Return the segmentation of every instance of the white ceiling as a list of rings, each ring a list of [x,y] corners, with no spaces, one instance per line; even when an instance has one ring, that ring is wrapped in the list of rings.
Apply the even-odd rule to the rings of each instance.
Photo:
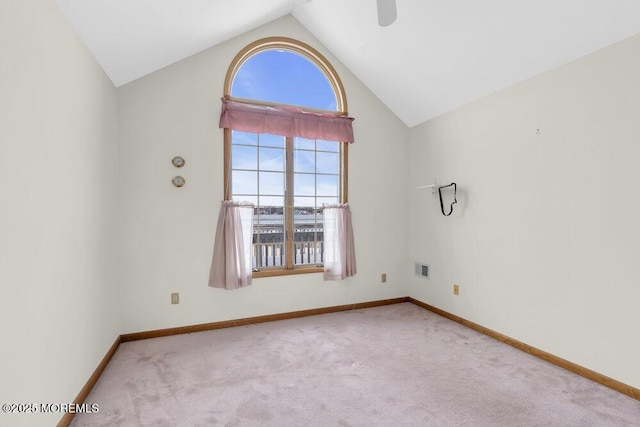
[[[398,21],[384,29],[377,24],[375,0],[56,0],[62,10],[114,83],[119,86],[280,17],[290,13],[317,38],[402,120],[410,127],[462,105],[640,32],[640,0],[397,0]]]

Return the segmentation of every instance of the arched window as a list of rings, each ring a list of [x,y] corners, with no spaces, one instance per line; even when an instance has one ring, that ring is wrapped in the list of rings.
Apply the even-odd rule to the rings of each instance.
[[[260,131],[237,130],[235,126],[225,126],[225,200],[246,201],[254,204],[252,262],[254,277],[323,271],[323,205],[347,203],[347,140],[329,140],[307,135],[299,136],[298,130],[305,125],[294,125],[295,131],[276,130],[260,121]],[[310,116],[331,120],[345,119],[347,114],[347,101],[341,81],[330,63],[318,51],[303,43],[289,38],[266,38],[250,44],[235,56],[228,70],[224,85],[225,101],[241,109],[262,109],[260,113],[268,114],[271,110],[296,111],[302,120]]]

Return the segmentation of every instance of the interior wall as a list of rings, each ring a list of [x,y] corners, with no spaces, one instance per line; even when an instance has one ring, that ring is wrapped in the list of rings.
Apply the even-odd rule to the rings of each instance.
[[[0,213],[0,280],[2,291],[0,302],[0,323],[3,327],[0,373],[0,402],[5,403],[59,403],[72,402],[120,332],[117,303],[118,276],[115,261],[117,222],[117,91],[51,0],[0,0],[0,176],[3,184]],[[0,420],[1,425],[54,425],[64,414],[2,414]]]
[[[123,305],[125,332],[133,332],[405,296],[407,292],[405,281],[407,229],[396,208],[407,204],[408,173],[406,164],[408,129],[338,61],[293,18],[289,15],[119,88],[119,101],[123,206],[126,216],[124,220],[123,267],[124,284]],[[358,269],[357,276],[340,282],[323,282],[321,274],[312,274],[255,279],[250,287],[232,291],[210,288],[207,284],[218,212],[223,195],[223,131],[217,127],[226,71],[234,56],[249,43],[267,36],[285,36],[300,40],[319,50],[335,67],[345,86],[350,113],[355,119],[354,126],[356,142],[349,147],[349,196],[354,222]],[[185,157],[186,165],[179,170],[172,166],[171,160],[176,154]],[[187,184],[181,188],[172,187],[171,180],[174,175],[183,175]],[[180,304],[170,305],[171,292],[180,292]],[[380,273],[388,273],[388,283],[380,283]]]
[[[636,306],[640,298],[636,267],[640,232],[640,197],[634,186],[640,181],[640,153],[640,37],[636,36],[410,129],[411,188],[432,183],[435,177],[439,183],[459,183],[458,203],[451,217],[442,216],[438,199],[427,190],[413,190],[410,209],[410,253],[413,259],[431,264],[431,279],[410,278],[410,295],[418,299],[630,385],[640,388],[640,342],[639,337],[640,313]],[[453,284],[460,284],[460,296],[453,296]]]

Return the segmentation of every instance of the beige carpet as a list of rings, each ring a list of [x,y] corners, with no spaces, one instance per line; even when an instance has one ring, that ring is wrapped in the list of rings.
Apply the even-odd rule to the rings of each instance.
[[[85,403],[99,403],[99,413],[76,415],[72,425],[85,426],[417,426],[640,426],[640,402],[592,382],[408,303],[127,343],[121,345]]]

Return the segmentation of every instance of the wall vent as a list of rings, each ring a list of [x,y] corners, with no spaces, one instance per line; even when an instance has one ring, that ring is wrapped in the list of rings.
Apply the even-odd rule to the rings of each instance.
[[[429,273],[430,269],[429,265],[417,262],[415,264],[415,275],[421,277],[429,279]]]

